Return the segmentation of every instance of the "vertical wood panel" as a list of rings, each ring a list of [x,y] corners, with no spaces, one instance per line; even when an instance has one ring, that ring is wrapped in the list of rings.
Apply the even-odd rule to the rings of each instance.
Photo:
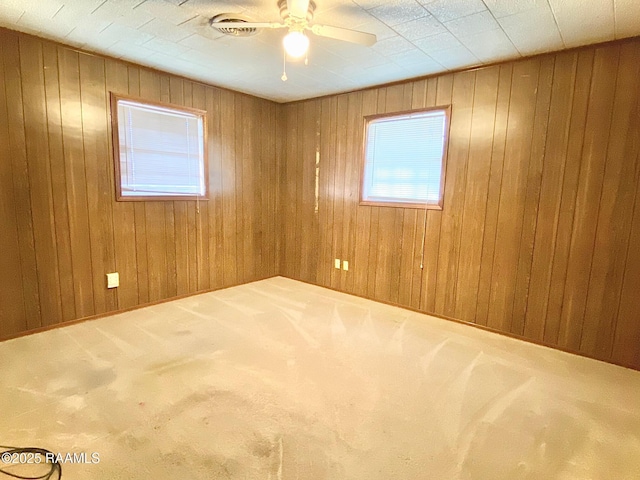
[[[220,100],[220,91],[216,89],[206,89],[206,104],[209,115],[208,129],[209,191],[208,221],[209,225],[209,277],[212,288],[218,288],[224,285],[224,241],[223,226],[224,222],[222,201],[223,197],[222,178],[222,150],[220,116],[221,111]]]
[[[640,89],[640,56],[633,45],[625,45],[621,48],[618,73],[613,106],[613,118],[605,164],[604,179],[597,221],[593,260],[591,268],[580,350],[608,359],[612,351],[623,274],[625,266],[635,193],[637,186],[635,182],[635,159],[637,158],[640,139],[639,119],[637,114],[638,96]]]
[[[276,174],[275,141],[278,107],[271,102],[200,84],[114,60],[86,54],[30,36],[0,29],[0,209],[2,224],[0,230],[1,268],[11,280],[0,292],[0,337],[38,327],[124,308],[185,293],[249,281],[276,273]],[[109,93],[113,92],[208,109],[211,202],[116,202],[112,153]],[[119,271],[121,285],[115,290],[106,289],[105,272]],[[238,224],[235,216],[236,206],[241,206],[246,222]],[[249,119],[252,127],[245,132],[245,120]],[[237,269],[239,256],[245,269]],[[236,172],[236,160],[242,163]]]
[[[469,161],[466,178],[467,191],[465,196],[462,217],[460,253],[458,261],[458,276],[456,286],[455,317],[470,322],[475,321],[483,242],[487,201],[491,168],[491,152],[493,144],[493,132],[495,121],[500,66],[477,72],[471,124],[469,151]]]
[[[53,217],[59,276],[60,294],[63,321],[70,320],[76,318],[75,301],[75,294],[73,286],[73,270],[71,244],[69,229],[69,219],[67,207],[68,198],[65,171],[63,141],[61,122],[59,77],[56,46],[43,42],[43,59],[48,139],[49,143],[48,161],[51,175],[51,186],[53,205]]]
[[[233,95],[225,91],[221,91],[221,138],[227,139],[222,146],[221,158],[222,168],[223,216],[224,220],[223,229],[224,258],[223,277],[225,286],[237,283],[239,278],[236,258],[239,254],[236,241],[237,218],[235,197],[229,193],[235,192],[235,133],[234,112],[235,104]]]
[[[554,344],[558,342],[564,298],[570,247],[581,162],[582,150],[586,119],[589,103],[589,94],[591,82],[594,53],[593,49],[579,53],[574,90],[574,101],[572,107],[568,142],[565,159],[565,171],[563,180],[556,238],[556,247],[553,257],[550,286],[550,291],[545,326],[544,340]]]
[[[306,108],[300,109],[298,119],[300,123],[299,138],[297,144],[297,168],[296,177],[301,187],[297,189],[296,204],[296,250],[294,254],[299,258],[297,276],[311,282],[311,252],[312,232],[315,228],[316,220],[313,205],[315,193],[312,171],[314,167],[313,137],[315,133],[314,116],[315,101]],[[306,222],[306,228],[300,228]]]
[[[442,211],[434,210],[430,210],[426,212],[425,239],[422,258],[423,262],[420,305],[423,310],[430,312],[435,312],[435,308],[438,272],[440,244],[440,233],[442,222]],[[446,75],[435,79],[430,79],[428,84],[427,99],[427,106],[448,105],[452,104],[453,80],[453,75]]]
[[[300,244],[300,231],[302,223],[302,211],[304,207],[302,201],[304,188],[301,184],[302,176],[302,166],[301,153],[303,148],[301,140],[304,131],[303,120],[303,110],[300,105],[293,105],[292,110],[293,115],[290,120],[296,123],[294,128],[296,141],[291,144],[291,158],[295,159],[290,165],[287,182],[290,189],[289,201],[291,202],[291,207],[289,221],[289,226],[291,229],[289,247],[286,260],[289,265],[291,274],[296,278],[300,278],[301,263],[300,260],[300,254],[302,246]]]
[[[263,222],[262,211],[263,213],[265,199],[259,186],[264,181],[269,181],[269,177],[267,173],[267,163],[263,156],[266,145],[261,145],[260,140],[262,133],[261,127],[266,120],[261,103],[254,102],[253,109],[253,116],[256,120],[256,127],[251,131],[250,162],[250,169],[252,173],[252,178],[250,195],[251,203],[249,207],[253,221],[252,250],[251,254],[253,261],[253,268],[251,278],[258,278],[262,276],[263,264],[263,254],[268,255],[263,246],[263,238],[266,227]]]
[[[353,293],[355,285],[355,269],[361,268],[355,263],[356,253],[358,215],[360,164],[357,160],[360,154],[362,139],[362,115],[363,99],[361,91],[348,96],[348,101],[345,158],[346,165],[345,180],[345,221],[343,227],[343,237],[346,241],[343,255],[343,259],[349,261],[349,270],[342,272],[345,291]]]
[[[374,296],[384,301],[391,301],[393,295],[397,296],[396,284],[399,273],[399,263],[396,255],[401,244],[401,237],[398,233],[397,219],[401,221],[403,213],[402,208],[384,207],[379,207],[377,218],[377,255],[375,263],[375,287]],[[380,111],[387,113],[394,113],[402,110],[404,85],[395,85],[380,90],[379,102],[378,106]]]
[[[238,248],[242,252],[239,259],[244,278],[251,278],[255,268],[252,254],[254,242],[254,225],[252,214],[251,198],[252,194],[253,173],[249,159],[251,132],[255,130],[255,115],[250,106],[248,97],[240,97],[240,101],[241,109],[236,116],[236,132],[244,132],[236,135],[236,150],[240,153],[240,157],[237,161],[236,174],[237,189],[239,189],[238,202]]]
[[[394,226],[392,230],[387,232],[382,233],[385,237],[390,245],[388,261],[390,265],[389,274],[387,279],[388,283],[389,295],[388,300],[394,303],[398,303],[400,289],[398,288],[401,274],[403,244],[404,240],[402,236],[405,209],[401,208],[393,208],[392,214],[394,218]],[[412,90],[408,84],[397,85],[403,89],[397,89],[397,99],[395,96],[395,89],[392,87],[387,90],[387,99],[386,104],[387,112],[398,111],[407,111],[410,107]],[[411,245],[407,240],[407,246]]]
[[[640,310],[638,306],[638,290],[640,286],[640,249],[636,247],[640,244],[640,189],[637,184],[640,180],[640,153],[636,158],[634,177],[636,188],[632,226],[628,241],[628,246],[626,258],[626,268],[623,281],[615,332],[613,350],[611,358],[614,362],[640,369]],[[636,115],[640,115],[640,108]]]
[[[317,276],[319,221],[319,211],[316,211],[316,140],[319,117],[319,103],[316,101],[311,103],[299,120],[302,126],[299,143],[300,149],[298,153],[301,171],[300,183],[302,187],[298,191],[301,196],[301,204],[298,204],[299,211],[297,213],[298,218],[297,225],[307,221],[306,227],[298,230],[300,234],[297,243],[300,247],[300,278],[310,282],[316,281]]]
[[[58,61],[60,81],[61,111],[65,168],[68,201],[69,221],[69,230],[71,238],[71,247],[73,254],[73,275],[77,317],[84,317],[95,313],[89,219],[82,127],[82,110],[79,79],[79,54],[58,46]]]
[[[148,285],[148,300],[153,302],[167,297],[167,252],[168,246],[166,240],[166,215],[164,202],[144,202],[144,218],[146,238],[146,246]],[[156,72],[140,69],[140,96],[151,101],[161,101],[161,86],[160,77]]]
[[[494,263],[493,260],[495,252],[498,228],[498,218],[503,178],[505,156],[506,138],[511,97],[513,76],[513,65],[501,65],[498,87],[495,123],[493,133],[489,185],[486,208],[479,280],[476,307],[475,323],[482,325],[487,325],[489,312]]]
[[[417,210],[415,214],[412,251],[410,267],[410,286],[407,297],[398,299],[401,304],[405,300],[406,304],[414,308],[420,308],[422,284],[424,242],[426,233],[427,210]],[[427,99],[429,91],[429,84],[427,80],[423,80],[412,83],[412,92],[411,109],[418,109],[427,107]]]
[[[177,295],[177,272],[175,240],[175,234],[176,230],[175,223],[175,213],[174,202],[169,201],[163,202],[165,222],[164,220],[165,231],[164,234],[166,245],[165,251],[166,265],[166,296],[169,298]],[[171,103],[171,78],[165,75],[160,77],[160,98],[162,102]]]
[[[367,283],[367,295],[372,298],[376,298],[377,278],[379,270],[378,265],[379,232],[380,218],[380,212],[381,208],[376,206],[371,208],[371,217],[369,239],[369,264]],[[376,112],[384,111],[386,102],[386,90],[383,88],[377,89]]]
[[[59,272],[57,260],[57,246],[55,236],[55,225],[53,213],[53,194],[51,188],[51,171],[48,159],[49,148],[44,83],[44,70],[41,42],[31,37],[21,37],[19,42],[20,68],[22,83],[23,107],[28,174],[31,213],[39,291],[39,298],[42,314],[42,325],[59,323],[62,319],[62,312],[60,292]]]
[[[369,206],[358,206],[357,213],[355,251],[353,261],[354,265],[353,280],[353,290],[356,294],[363,295],[367,295],[368,281],[368,276],[371,271],[372,267],[369,262],[369,250],[371,230],[371,217],[373,208]],[[357,203],[359,199],[361,184],[360,173],[362,168],[361,155],[363,155],[364,141],[364,117],[376,113],[377,107],[377,95],[374,89],[363,92],[361,118],[356,118],[355,126],[357,134],[357,140],[354,144],[354,155],[352,161],[357,169],[356,180],[354,187],[358,187],[355,193]]]
[[[197,245],[197,231],[198,227],[197,220],[197,206],[195,201],[189,200],[181,202],[186,204],[187,220],[186,226],[187,236],[187,256],[186,263],[188,274],[187,292],[193,292],[198,290],[198,268]],[[189,107],[193,107],[193,97],[194,83],[189,81],[183,81],[183,104]]]
[[[82,107],[82,124],[85,167],[85,180],[87,187],[87,197],[89,213],[89,219],[95,311],[101,313],[115,310],[117,305],[116,291],[105,289],[106,280],[105,274],[116,270],[112,213],[112,199],[114,187],[110,180],[112,168],[105,160],[109,157],[109,133],[106,110],[108,103],[105,88],[106,81],[104,60],[96,56],[82,54],[79,59],[80,87]]]
[[[345,242],[348,240],[344,238],[345,184],[345,174],[347,161],[346,156],[346,137],[348,102],[348,95],[340,95],[337,99],[337,103],[332,120],[332,124],[331,141],[335,144],[334,189],[334,201],[333,222],[331,226],[333,230],[333,257],[343,259],[345,251]],[[336,288],[343,288],[344,274],[342,270],[333,268],[331,276],[331,287]]]
[[[577,350],[580,348],[590,274],[594,253],[594,245],[596,233],[596,220],[598,216],[613,110],[613,105],[619,58],[619,46],[597,49],[595,54],[589,106],[584,134],[584,142],[569,255],[565,294],[561,316],[560,345]],[[584,339],[588,344],[596,340]]]
[[[32,209],[30,196],[23,105],[23,95],[21,87],[21,77],[18,36],[11,34],[4,34],[3,41],[3,51],[5,90],[7,101],[7,117],[9,153],[10,157],[4,161],[11,164],[13,183],[12,187],[16,214],[19,250],[12,253],[20,257],[24,304],[26,311],[26,317],[23,321],[27,328],[34,328],[41,325],[41,311],[38,284],[38,278],[32,218],[31,213]]]
[[[535,234],[530,286],[525,319],[525,336],[539,341],[543,340],[550,287],[553,255],[555,250],[563,182],[566,163],[565,157],[569,139],[571,112],[574,96],[574,86],[576,78],[577,56],[574,52],[557,56],[554,74],[547,141],[541,185],[540,198]]]
[[[537,214],[539,204],[543,166],[547,137],[546,133],[549,121],[550,104],[554,62],[554,57],[545,57],[541,62],[538,80],[533,129],[530,148],[526,189],[516,278],[512,311],[511,332],[521,336],[524,332],[524,328],[532,265],[534,242],[537,223]]]
[[[380,207],[371,207],[369,232],[369,257],[367,283],[367,296],[371,298],[375,298],[376,278],[378,270],[377,258],[378,242],[378,231],[380,215]]]
[[[398,255],[399,264],[398,273],[398,277],[395,281],[396,284],[404,283],[404,288],[396,290],[396,294],[391,298],[394,302],[406,305],[410,305],[411,301],[411,295],[413,287],[414,271],[419,271],[419,263],[415,263],[415,251],[420,245],[416,246],[416,242],[421,242],[416,237],[417,222],[418,220],[418,209],[399,209],[398,213],[402,215],[399,231],[401,231],[400,245]],[[413,86],[410,82],[404,85],[402,110],[411,110],[413,103]]]
[[[5,282],[0,292],[0,335],[8,335],[27,329],[27,312],[25,305],[22,268],[20,258],[20,239],[18,227],[16,197],[13,185],[12,152],[16,150],[10,143],[11,138],[8,109],[11,92],[6,90],[10,76],[5,76],[6,53],[4,50],[10,43],[6,33],[0,31],[0,78],[3,82],[0,92],[0,159],[0,217],[3,223],[0,229],[0,251],[10,253],[0,255],[0,267],[10,281]]]
[[[338,97],[333,97],[324,100],[322,109],[323,125],[327,125],[321,134],[322,144],[321,157],[328,158],[328,180],[329,185],[327,193],[330,203],[329,207],[327,207],[327,220],[324,227],[326,238],[325,242],[326,254],[325,258],[326,262],[324,269],[326,273],[325,280],[325,286],[332,286],[335,284],[336,270],[334,267],[334,260],[338,253],[335,250],[334,238],[337,234],[337,228],[335,228],[336,203],[336,179],[338,164],[336,156],[337,114]]]
[[[275,123],[276,143],[276,176],[277,180],[276,187],[276,223],[277,227],[276,234],[276,262],[277,272],[282,275],[284,271],[283,260],[285,250],[285,245],[284,241],[286,232],[285,229],[286,225],[284,211],[285,206],[286,184],[285,172],[287,164],[286,160],[285,149],[287,138],[286,118],[288,109],[284,106],[277,108],[278,112]]]
[[[295,148],[296,144],[292,139],[297,138],[298,132],[297,118],[298,109],[295,105],[290,107],[286,107],[285,113],[286,117],[284,122],[287,134],[287,140],[283,149],[287,160],[283,166],[283,178],[284,182],[282,196],[282,201],[283,207],[281,212],[284,229],[283,250],[281,258],[282,264],[281,272],[285,275],[294,276],[295,254],[295,250],[296,232],[295,228],[296,216],[296,192],[298,187],[294,174],[297,157]]]
[[[594,357],[640,368],[639,270],[640,168],[640,40],[544,56],[471,71],[282,106],[109,59],[86,55],[26,35],[0,30],[0,76],[4,81],[0,94],[0,193],[2,268],[13,280],[0,293],[0,335],[191,292],[244,282],[276,273],[489,326],[580,351]],[[208,110],[210,200],[205,204],[189,201],[159,202],[115,202],[108,102],[110,90]],[[453,108],[444,211],[358,205],[363,115],[446,104]],[[119,270],[122,285],[115,292],[105,289],[104,272]],[[349,273],[333,268],[334,257],[350,261]],[[317,214],[315,150],[320,152]]]
[[[302,201],[303,197],[304,187],[301,183],[302,178],[303,166],[302,156],[303,146],[301,141],[304,130],[304,119],[303,110],[300,105],[293,106],[294,114],[292,118],[296,123],[296,140],[292,146],[292,155],[294,160],[288,172],[289,173],[288,182],[295,184],[290,193],[291,209],[290,226],[292,229],[291,241],[288,256],[288,261],[291,265],[291,272],[296,278],[300,278],[301,264],[301,252],[302,246],[300,242],[300,237],[304,205]]]
[[[328,145],[322,133],[328,130],[328,126],[329,118],[326,99],[319,100],[318,109],[319,120],[318,129],[318,151],[319,159],[318,170],[319,176],[318,221],[319,229],[318,233],[317,274],[317,284],[326,286],[329,268],[326,266],[330,264],[330,250],[331,246],[328,240],[331,229],[328,228],[329,222],[329,209],[331,202],[329,195],[331,185],[330,180],[330,167],[331,159],[327,153],[325,146]]]
[[[262,194],[262,205],[261,220],[262,230],[259,248],[262,265],[259,275],[263,277],[276,275],[279,271],[277,255],[278,247],[276,228],[277,221],[274,217],[277,213],[278,176],[277,171],[278,164],[277,153],[277,135],[276,128],[279,109],[272,102],[262,101],[262,117],[260,134],[257,138],[257,143],[263,147],[257,160],[262,169],[262,175],[269,187],[265,187],[258,182],[257,189]]]
[[[313,217],[308,210],[315,191],[308,167],[313,161],[304,157],[313,126],[303,120],[312,117],[316,99],[282,106],[286,120],[283,189],[288,192],[280,200],[297,204],[286,208],[297,218],[286,223],[285,242],[301,243],[304,255],[287,260],[283,274],[354,293],[476,323],[535,340],[575,349],[594,357],[640,366],[638,350],[628,338],[639,339],[638,298],[632,299],[632,288],[638,288],[636,256],[633,249],[638,215],[632,211],[638,188],[637,152],[640,144],[640,122],[637,117],[640,40],[541,56],[495,66],[320,99],[320,174],[319,249],[309,249],[307,236],[296,232],[313,231]],[[443,211],[355,205],[352,196],[362,178],[349,168],[361,163],[360,134],[351,130],[365,115],[445,104],[453,105]],[[332,267],[334,257],[350,260],[353,270],[346,274]],[[316,273],[308,271],[317,260]]]
[[[184,294],[189,291],[189,283],[188,220],[187,201],[173,201],[173,219],[174,233],[173,237],[174,241],[175,257],[176,290],[178,295]],[[169,85],[170,99],[171,103],[178,104],[186,104],[184,94],[182,79],[171,77]]]
[[[196,273],[197,279],[195,289],[199,291],[210,289],[210,270],[209,266],[210,262],[209,249],[209,211],[210,201],[196,201],[196,260],[197,264]],[[206,110],[206,94],[205,87],[199,84],[195,84],[193,90],[193,99],[192,106],[197,109]]]
[[[149,303],[149,264],[147,242],[146,219],[146,206],[147,202],[135,202],[133,207],[134,213],[135,236],[136,256],[136,265],[138,289],[138,304]],[[135,96],[140,96],[140,69],[129,65],[128,70],[128,84],[129,94]]]
[[[455,312],[456,285],[457,281],[462,225],[462,215],[466,192],[466,182],[472,114],[476,80],[476,72],[465,72],[453,75],[452,112],[452,122],[450,130],[445,186],[440,234],[440,245],[438,262],[435,307],[435,312],[449,316],[454,316]]]
[[[494,254],[493,277],[487,326],[508,332],[511,328],[513,305],[523,218],[525,207],[526,189],[531,140],[533,131],[536,100],[536,91],[540,66],[540,59],[534,59],[516,64],[513,71],[512,90],[509,113],[500,199],[498,207],[498,218],[496,242],[497,247]]]
[[[131,307],[138,304],[139,293],[138,288],[137,255],[134,203],[130,202],[113,202],[113,227],[115,254],[115,268],[120,277],[120,286],[117,290],[117,305],[119,309]],[[106,72],[106,88],[108,92],[128,94],[128,73],[126,65],[112,60],[106,60],[105,68]],[[107,167],[112,178],[115,174],[113,166],[110,162]],[[111,159],[113,154],[111,142],[109,142],[111,148],[108,159]],[[107,120],[110,122],[110,113]]]

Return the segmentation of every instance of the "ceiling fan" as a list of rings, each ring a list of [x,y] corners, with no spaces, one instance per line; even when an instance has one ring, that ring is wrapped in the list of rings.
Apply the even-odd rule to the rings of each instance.
[[[248,31],[264,28],[274,29],[285,28],[289,30],[283,39],[283,45],[286,52],[290,57],[300,58],[308,51],[309,39],[305,34],[306,30],[318,36],[336,39],[366,46],[370,46],[376,43],[376,35],[344,28],[310,23],[312,19],[316,6],[313,0],[279,0],[278,5],[283,22],[250,22],[237,18],[229,19],[220,15],[212,18],[210,22],[210,26],[225,33],[239,36]]]

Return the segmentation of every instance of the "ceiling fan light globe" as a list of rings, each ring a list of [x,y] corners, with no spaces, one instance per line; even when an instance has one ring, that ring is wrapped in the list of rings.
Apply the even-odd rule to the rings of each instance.
[[[283,44],[284,48],[288,55],[294,58],[299,58],[303,56],[306,52],[309,45],[309,41],[308,37],[301,32],[297,31],[291,31],[285,36],[283,40]]]

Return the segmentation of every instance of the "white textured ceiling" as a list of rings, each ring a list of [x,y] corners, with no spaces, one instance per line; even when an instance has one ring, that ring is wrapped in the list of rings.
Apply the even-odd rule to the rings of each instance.
[[[283,55],[281,41],[285,30],[265,30],[255,36],[242,38],[225,36],[208,26],[208,18],[221,13],[239,13],[254,21],[281,21],[275,0],[0,0],[0,25],[154,68],[281,102],[307,98],[508,59],[626,37],[640,35],[640,0],[318,0],[313,22],[356,29],[376,34],[379,42],[370,48],[312,35],[308,67],[299,62],[287,64],[288,82],[281,82]]]

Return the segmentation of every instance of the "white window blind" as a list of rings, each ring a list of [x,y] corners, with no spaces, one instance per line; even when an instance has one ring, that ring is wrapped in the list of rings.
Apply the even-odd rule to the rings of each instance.
[[[117,105],[118,113],[119,154],[121,185],[121,197],[174,196],[205,196],[204,145],[204,129],[202,116],[184,111],[144,104],[118,98]]]
[[[368,123],[365,154],[365,165],[363,183],[363,200],[375,202],[438,204],[441,198],[441,183],[447,118],[445,110],[433,110],[425,112],[376,119]]]

